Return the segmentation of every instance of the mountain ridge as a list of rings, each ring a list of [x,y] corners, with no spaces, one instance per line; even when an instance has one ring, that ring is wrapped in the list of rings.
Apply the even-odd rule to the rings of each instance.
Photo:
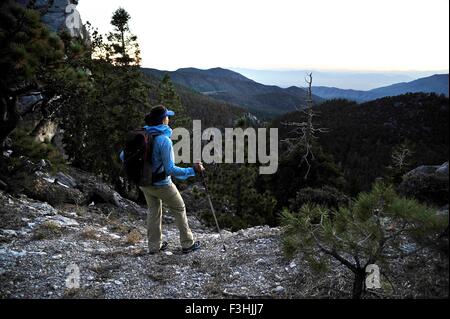
[[[265,85],[254,81],[236,72],[227,69],[219,68],[215,68],[204,70],[193,68],[185,68],[174,71],[164,71],[155,69],[143,68],[143,72],[159,79],[168,73],[174,83],[189,88],[207,96],[242,107],[258,116],[265,117],[273,117],[297,110],[305,107],[307,94],[306,90],[299,87],[284,89],[274,85]],[[321,98],[317,96],[313,96],[314,102],[322,102]]]
[[[165,74],[169,74],[173,82],[181,86],[195,91],[205,96],[240,107],[262,118],[272,118],[304,108],[306,104],[306,89],[294,85],[284,88],[274,85],[265,85],[247,77],[235,71],[219,67],[207,69],[188,67],[173,71],[169,71],[147,68],[143,68],[143,72],[160,80]],[[401,82],[369,90],[343,89],[325,86],[313,86],[313,102],[318,103],[332,99],[345,99],[361,103],[378,99],[389,96],[396,96],[411,93],[432,93],[449,95],[448,82],[449,74],[435,74],[407,82]]]
[[[409,82],[403,82],[366,91],[347,89],[341,89],[333,87],[317,86],[313,87],[313,93],[323,98],[328,99],[342,98],[359,102],[365,102],[389,96],[396,96],[408,93],[417,93],[421,92],[426,93],[430,93],[443,94],[449,97],[449,91],[448,87],[449,83],[449,74],[436,74],[431,76],[417,79]]]
[[[305,86],[304,79],[305,75],[312,72],[314,77],[314,86],[334,87],[342,89],[351,89],[365,91],[398,83],[411,81],[436,74],[446,74],[449,70],[409,71],[400,71],[384,70],[386,71],[340,70],[312,69],[286,69],[282,70],[260,69],[230,68],[232,70],[260,83],[268,85],[277,85],[283,88],[293,85],[301,87]]]
[[[219,127],[226,127],[232,125],[238,119],[245,115],[246,110],[235,105],[203,95],[187,87],[174,84],[175,89],[180,98],[188,116],[192,118],[203,120],[202,121],[205,125]],[[149,99],[151,104],[158,104],[159,98],[157,86],[158,87],[160,79],[150,74],[146,74],[146,79],[152,88],[149,92]]]

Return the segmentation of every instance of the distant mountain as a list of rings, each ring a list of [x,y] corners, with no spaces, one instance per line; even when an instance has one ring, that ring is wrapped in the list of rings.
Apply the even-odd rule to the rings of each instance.
[[[423,78],[422,78],[409,82],[405,82],[396,84],[367,91],[347,90],[331,87],[326,87],[318,86],[313,88],[314,94],[326,99],[334,99],[339,98],[351,100],[358,102],[363,102],[385,97],[401,95],[407,93],[417,93],[421,92],[426,93],[430,93],[443,94],[449,97],[449,74],[438,74]]]
[[[372,94],[378,95],[389,96],[394,96],[403,94],[408,93],[417,93],[421,92],[426,93],[430,93],[443,94],[447,96],[449,95],[449,74],[437,74],[432,76],[415,80],[411,82],[405,83],[401,83],[377,89],[371,90]]]
[[[174,72],[155,70],[157,69],[143,69],[144,72],[157,78],[162,78],[166,73],[169,74],[173,82],[182,86],[187,87],[215,99],[224,101],[244,108],[258,116],[264,118],[269,118],[297,110],[303,108],[306,104],[306,90],[296,87],[291,87],[284,89],[277,86],[269,86],[261,84],[249,79],[238,73],[226,69],[218,68],[203,70],[192,68],[184,68]],[[316,103],[323,100],[315,95],[313,99]]]
[[[248,78],[260,83],[267,85],[276,85],[283,88],[295,85],[301,87],[305,86],[304,76],[311,71],[313,74],[313,82],[315,86],[337,87],[342,89],[369,90],[402,82],[408,82],[420,78],[443,72],[436,71],[432,72],[418,72],[414,71],[408,72],[367,72],[345,71],[293,70],[258,70],[238,68],[233,68],[232,70],[239,73]]]
[[[200,119],[205,127],[209,127],[211,126],[220,128],[233,126],[236,121],[246,115],[247,111],[241,108],[226,102],[214,99],[199,93],[191,89],[175,84],[175,91],[180,97],[182,104],[186,110],[187,114],[194,119]],[[158,103],[159,97],[157,93],[157,88],[160,82],[160,79],[150,74],[146,74],[147,76],[148,84],[151,86],[149,98],[151,104],[154,105]]]

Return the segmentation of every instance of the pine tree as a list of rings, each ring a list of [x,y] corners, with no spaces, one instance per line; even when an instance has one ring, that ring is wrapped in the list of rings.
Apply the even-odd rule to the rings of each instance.
[[[208,178],[211,192],[213,195],[213,200],[217,206],[218,214],[218,218],[224,226],[234,230],[265,224],[273,226],[277,224],[277,218],[275,209],[277,202],[274,196],[267,190],[259,189],[258,185],[259,181],[259,165],[246,162],[244,163],[227,163],[215,165],[207,169]],[[249,123],[241,122],[241,127],[244,131]],[[244,148],[244,153],[248,155],[248,143]],[[209,213],[204,216],[210,216]]]
[[[165,74],[158,86],[159,103],[165,106],[176,113],[176,117],[172,118],[171,125],[173,127],[179,127],[190,128],[191,124],[191,120],[187,115],[180,98],[176,92],[173,84],[169,75],[170,74]]]
[[[140,65],[141,59],[139,46],[136,35],[131,34],[129,24],[131,17],[125,9],[119,7],[113,14],[111,20],[111,24],[114,28],[114,31],[109,33],[107,37],[109,43],[107,45],[106,52],[106,56],[111,60],[113,64],[122,65]]]
[[[268,192],[259,192],[256,186],[259,169],[257,165],[253,164],[221,164],[208,170],[208,183],[218,215],[219,222],[233,231],[258,225],[275,225],[277,221],[275,213],[276,199]],[[206,212],[203,216],[207,216],[210,220],[210,213]]]
[[[365,290],[366,269],[369,265],[376,264],[381,268],[387,270],[390,263],[394,260],[419,251],[425,246],[436,241],[440,235],[448,226],[448,217],[438,215],[434,209],[425,206],[414,200],[398,196],[392,186],[377,181],[370,193],[361,193],[350,206],[345,205],[333,210],[319,205],[305,204],[297,211],[284,211],[282,217],[284,228],[283,242],[286,254],[291,257],[301,253],[313,270],[326,271],[328,262],[333,259],[348,268],[354,274],[353,287],[353,298],[360,298]],[[407,253],[402,247],[415,242],[418,248]]]
[[[290,202],[295,199],[297,192],[305,188],[321,188],[326,185],[342,190],[346,182],[340,169],[336,164],[332,155],[325,152],[318,142],[315,141],[310,144],[310,149],[314,154],[314,161],[311,161],[309,168],[302,160],[302,156],[307,153],[304,144],[300,143],[287,150],[280,149],[280,158],[278,170],[275,174],[260,176],[258,183],[263,188],[271,191],[277,199],[278,203],[278,209],[280,210],[284,207],[288,207]],[[308,178],[304,180],[305,174],[308,174]]]

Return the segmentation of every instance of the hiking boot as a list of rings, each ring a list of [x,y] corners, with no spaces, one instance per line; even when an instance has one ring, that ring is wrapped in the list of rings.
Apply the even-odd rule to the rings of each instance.
[[[150,255],[153,255],[159,252],[163,252],[167,250],[168,250],[169,246],[168,242],[164,241],[161,245],[161,246],[158,252],[149,252]]]
[[[191,247],[187,248],[183,248],[182,251],[182,252],[186,254],[192,252],[199,250],[201,248],[201,244],[200,241],[196,241]]]
[[[168,250],[169,246],[168,242],[164,241],[161,246],[160,251],[160,252],[164,252],[164,251]]]

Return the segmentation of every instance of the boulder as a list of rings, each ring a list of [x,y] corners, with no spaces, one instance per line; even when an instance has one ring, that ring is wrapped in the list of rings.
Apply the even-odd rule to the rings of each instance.
[[[77,169],[71,168],[68,175],[76,185],[76,189],[80,191],[83,195],[84,200],[79,205],[87,205],[93,202],[102,202],[111,204],[123,211],[141,217],[146,216],[146,210],[134,202],[123,197],[110,186],[104,183],[98,178],[88,173]]]
[[[429,204],[441,206],[448,204],[449,200],[448,194],[449,190],[448,162],[438,166],[420,166],[404,175],[402,183],[399,185],[398,189],[401,194],[408,197],[412,197]]]
[[[448,177],[449,175],[449,162],[447,162],[445,163],[439,167],[436,171],[437,174],[443,175]]]
[[[124,198],[109,185],[103,182],[98,178],[93,175],[78,169],[71,168],[65,173],[60,172],[55,175],[51,175],[47,170],[40,170],[41,166],[30,161],[26,161],[27,166],[25,167],[28,173],[26,182],[22,182],[21,191],[29,197],[36,200],[46,202],[53,206],[63,204],[88,205],[93,202],[110,204],[117,208],[124,213],[130,213],[138,217],[142,217],[146,216],[146,209],[132,201]]]
[[[423,165],[416,168],[405,174],[405,177],[416,176],[421,174],[430,175],[435,174],[437,170],[440,166],[435,166]]]
[[[443,164],[439,166],[440,165],[423,165],[416,168],[405,174],[405,178],[421,175],[436,175],[447,176],[447,178],[449,174],[448,167],[449,163],[447,162]]]
[[[48,178],[42,178],[38,177],[29,184],[25,185],[26,187],[24,191],[27,196],[34,199],[46,202],[53,206],[58,205],[65,203],[72,204],[79,204],[84,203],[88,201],[88,195],[84,193],[77,189],[68,187],[57,182],[57,180],[53,180]]]
[[[58,172],[55,177],[58,181],[59,182],[72,188],[76,188],[77,184],[74,178],[68,175],[61,172]]]

